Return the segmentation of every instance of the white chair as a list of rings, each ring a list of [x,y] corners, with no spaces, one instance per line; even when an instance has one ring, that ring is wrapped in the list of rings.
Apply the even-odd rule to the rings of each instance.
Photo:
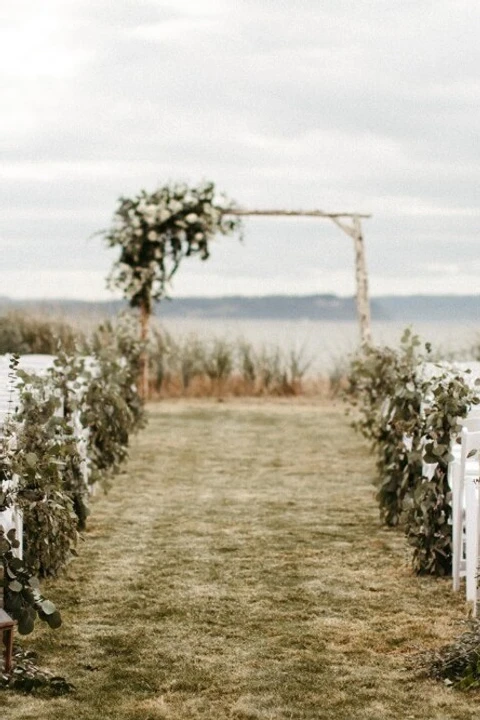
[[[465,528],[465,557],[466,595],[467,601],[473,602],[475,616],[477,600],[477,578],[479,559],[479,542],[480,524],[479,505],[480,445],[480,430],[470,432],[467,428],[463,428],[461,435],[461,456],[460,463],[452,463],[456,467],[453,472],[456,489],[451,493],[455,495],[454,537],[453,546],[457,548],[463,546],[463,525]],[[459,589],[455,586],[457,562],[454,569],[454,589]],[[463,514],[463,504],[466,510]],[[458,555],[454,555],[456,561]]]
[[[464,464],[462,472],[462,452],[465,447],[465,441],[454,443],[451,449],[454,460],[449,464],[448,473],[448,481],[452,494],[452,567],[453,589],[458,592],[460,585],[460,578],[466,576],[465,507],[465,490],[464,477],[477,474],[477,465],[475,460],[471,460],[467,457],[470,450],[465,450]],[[458,423],[469,433],[480,432],[480,417],[477,410],[478,406],[474,406],[466,418],[458,418]],[[436,467],[430,465],[429,468]]]

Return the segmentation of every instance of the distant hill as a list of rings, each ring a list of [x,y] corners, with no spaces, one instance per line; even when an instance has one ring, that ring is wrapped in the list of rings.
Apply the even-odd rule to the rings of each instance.
[[[157,308],[156,316],[165,318],[260,319],[265,320],[298,319],[337,321],[351,321],[356,319],[356,310],[354,298],[343,298],[332,294],[302,295],[275,295],[258,297],[230,296],[215,298],[196,297],[180,298],[162,302]],[[412,322],[418,321],[431,322],[480,321],[480,295],[446,296],[413,295],[409,296],[386,296],[376,297],[371,300],[372,315],[373,319],[385,321]],[[0,296],[0,314],[15,309],[52,315],[100,318],[113,315],[126,307],[126,303],[122,301],[95,302],[68,300],[14,300]]]

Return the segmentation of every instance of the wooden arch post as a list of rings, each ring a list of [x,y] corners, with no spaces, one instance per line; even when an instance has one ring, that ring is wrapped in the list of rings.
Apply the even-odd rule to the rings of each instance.
[[[371,320],[368,287],[368,277],[366,265],[364,242],[361,223],[362,219],[371,217],[372,215],[356,213],[327,213],[319,210],[305,211],[271,210],[256,210],[234,209],[227,213],[240,216],[299,217],[308,217],[329,218],[343,231],[354,240],[355,262],[356,296],[357,313],[359,324],[361,342],[363,346],[372,344]],[[344,219],[350,220],[351,224]]]
[[[331,217],[335,224],[354,239],[355,263],[356,289],[356,295],[357,311],[362,345],[369,345],[372,343],[371,322],[370,308],[368,288],[368,279],[365,256],[365,251],[360,217],[357,215],[352,216],[352,224],[348,225],[337,217]]]

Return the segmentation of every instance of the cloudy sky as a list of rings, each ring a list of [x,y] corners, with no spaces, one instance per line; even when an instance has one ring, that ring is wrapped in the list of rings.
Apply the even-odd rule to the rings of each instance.
[[[34,0],[0,3],[0,198],[1,296],[106,298],[105,277],[116,256],[93,233],[109,226],[118,198],[174,180],[196,183],[209,178],[241,206],[373,213],[364,225],[371,295],[418,293],[479,293],[480,154],[480,2],[471,0]],[[208,262],[188,258],[175,280],[172,295],[203,295],[334,292],[345,296],[354,293],[352,241],[329,221],[247,219],[244,244],[232,239],[219,239]]]

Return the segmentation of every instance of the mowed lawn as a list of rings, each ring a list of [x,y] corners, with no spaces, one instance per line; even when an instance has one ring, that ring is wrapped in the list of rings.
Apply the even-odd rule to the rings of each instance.
[[[418,718],[422,720],[478,718],[480,696],[450,690],[441,684],[418,677],[408,661],[421,649],[438,647],[460,633],[465,607],[462,594],[452,594],[450,581],[416,577],[409,571],[407,550],[401,532],[380,529],[372,484],[374,463],[362,441],[349,428],[342,406],[300,401],[170,401],[150,406],[150,425],[135,440],[126,472],[117,477],[108,496],[95,497],[88,531],[69,573],[45,589],[63,610],[64,624],[58,632],[40,628],[24,642],[39,652],[41,664],[75,683],[75,694],[49,700],[0,692],[0,718],[7,720],[128,720],[278,720]]]

